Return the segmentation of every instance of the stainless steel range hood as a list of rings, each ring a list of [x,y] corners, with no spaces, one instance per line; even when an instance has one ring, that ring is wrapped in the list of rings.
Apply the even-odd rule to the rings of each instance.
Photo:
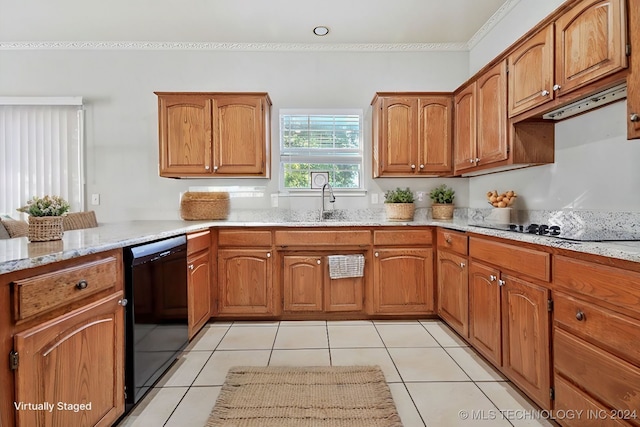
[[[622,83],[622,84],[615,86],[592,95],[588,97],[557,109],[543,115],[543,119],[561,120],[602,106],[614,102],[625,99],[627,96],[627,87],[626,83]]]

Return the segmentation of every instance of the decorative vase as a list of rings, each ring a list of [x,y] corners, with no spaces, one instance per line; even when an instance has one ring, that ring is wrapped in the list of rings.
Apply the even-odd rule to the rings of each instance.
[[[28,223],[28,240],[32,242],[50,241],[63,239],[62,238],[64,230],[63,223],[63,216],[48,216],[38,217],[30,216]]]
[[[432,203],[432,218],[435,219],[444,219],[444,220],[453,218],[454,208],[454,204],[446,204]]]
[[[412,221],[414,217],[415,209],[415,203],[385,203],[385,207],[386,217],[388,221]]]

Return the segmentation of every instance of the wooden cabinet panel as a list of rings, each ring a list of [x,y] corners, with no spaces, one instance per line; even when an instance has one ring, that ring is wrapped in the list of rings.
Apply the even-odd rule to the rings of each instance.
[[[472,237],[469,240],[469,252],[471,257],[496,265],[506,269],[538,279],[546,281],[550,281],[550,267],[551,259],[550,254],[543,252],[508,244]]]
[[[465,233],[439,228],[437,230],[437,241],[438,249],[445,249],[457,253],[461,255],[468,255],[468,239]]]
[[[479,77],[477,83],[477,147],[476,151],[477,165],[492,163],[507,159],[508,155],[507,150],[507,83],[506,62],[502,61]]]
[[[450,95],[434,97],[418,98],[417,163],[414,169],[420,173],[438,174],[452,172],[452,117],[452,99]]]
[[[159,96],[160,176],[177,176],[210,173],[212,154],[212,105],[211,100],[208,96],[200,95],[175,94]]]
[[[275,304],[274,288],[272,284],[272,264],[271,251],[262,249],[219,249],[218,254],[218,311],[220,315],[263,316],[277,315],[278,311]]]
[[[445,251],[438,250],[438,255],[437,278],[438,288],[437,307],[438,315],[450,326],[465,338],[469,338],[469,278],[467,264],[467,258]]]
[[[331,279],[327,273],[325,276],[325,306],[324,310],[327,312],[361,312],[364,307],[364,277],[357,277],[337,279]]]
[[[588,391],[590,395],[607,406],[620,410],[637,411],[640,406],[640,368],[614,356],[558,328],[554,328],[554,365],[557,374],[569,380],[574,384]],[[637,419],[631,422],[635,425],[640,425],[640,421]]]
[[[433,240],[433,232],[432,228],[425,228],[427,229],[411,230],[374,230],[373,237],[374,245],[395,246],[420,245],[431,245]]]
[[[284,306],[283,308],[285,312],[321,312],[323,309],[323,274],[324,264],[321,256],[293,255],[285,255],[283,258],[283,288]]]
[[[35,404],[48,402],[56,407],[53,411],[23,410],[15,411],[17,427],[48,426],[111,426],[124,411],[124,309],[117,303],[122,297],[122,291],[28,330],[16,334],[14,338],[15,349],[21,358],[15,377],[15,401]],[[91,405],[80,411],[59,409],[58,403]]]
[[[312,246],[316,247],[321,246],[358,246],[369,245],[371,242],[371,232],[368,230],[354,230],[346,231],[324,230],[277,230],[275,233],[275,245],[280,246],[295,246],[299,247],[306,246]]]
[[[434,306],[433,295],[433,249],[397,248],[380,248],[375,251],[373,268],[374,272],[373,283],[373,309],[376,314],[424,314],[433,311]]]
[[[264,231],[254,230],[248,231],[244,229],[222,229],[218,231],[218,245],[221,247],[262,247],[264,246],[268,247],[272,245],[272,231]]]
[[[507,57],[509,72],[508,79],[509,107],[509,118],[543,104],[553,99],[554,63],[554,26],[550,24],[525,42]]]
[[[543,287],[506,275],[502,275],[502,318],[503,350],[502,357],[504,370],[511,380],[522,389],[537,403],[543,408],[550,409],[551,405],[549,392],[551,381],[550,348],[550,313],[548,309],[548,302],[550,298],[550,291]]]
[[[188,329],[189,339],[193,338],[202,327],[208,322],[212,314],[211,299],[211,271],[210,252],[208,249],[191,255],[187,258],[188,268]]]
[[[640,139],[640,54],[635,47],[630,57],[630,71],[627,77],[627,111],[628,115],[627,120],[627,139]],[[628,10],[629,28],[628,26],[629,42],[630,46],[640,46],[640,8],[631,6]]]
[[[556,48],[555,83],[560,86],[556,95],[561,96],[600,78],[626,67],[627,63],[625,48],[626,42],[626,17],[624,0],[583,0],[557,18],[555,25],[555,42]]]
[[[476,151],[476,83],[474,82],[455,95],[454,100],[454,170],[456,174],[467,169],[475,167]]]
[[[469,272],[469,335],[472,345],[489,360],[497,366],[502,366],[501,325],[501,292],[498,283],[500,272],[496,269],[471,261]]]

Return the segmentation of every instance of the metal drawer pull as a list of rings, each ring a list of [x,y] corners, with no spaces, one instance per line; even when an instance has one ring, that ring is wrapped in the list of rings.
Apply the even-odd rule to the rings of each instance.
[[[321,260],[317,259],[319,260],[316,261],[319,266],[321,264]]]
[[[190,264],[189,267],[190,270],[194,270],[194,265],[192,264]]]
[[[377,252],[376,251],[374,255],[376,256],[374,257],[379,257],[379,253]]]
[[[465,268],[466,264],[463,262],[461,262],[460,265],[461,268]]]
[[[493,282],[494,281],[496,281],[497,277],[494,275],[490,275],[489,278],[489,280]]]
[[[450,236],[447,236],[445,240],[447,244],[451,244],[452,242],[452,240]]]
[[[504,286],[506,284],[505,280],[500,279],[498,282],[499,284],[499,286]]]
[[[126,299],[120,299],[118,302],[118,304],[124,307],[125,306],[128,304],[128,300]]]
[[[271,253],[269,252],[267,252],[266,255],[267,258],[270,258],[271,257]]]
[[[547,90],[542,90],[541,92],[541,96],[547,96],[551,93]]]
[[[576,320],[581,321],[585,320],[586,316],[585,315],[582,311],[578,311],[576,314]]]
[[[88,286],[88,282],[85,280],[81,280],[76,284],[76,288],[79,290],[82,290],[87,288]]]
[[[636,113],[632,113],[630,116],[630,121],[632,122],[636,122],[640,121],[640,116]]]

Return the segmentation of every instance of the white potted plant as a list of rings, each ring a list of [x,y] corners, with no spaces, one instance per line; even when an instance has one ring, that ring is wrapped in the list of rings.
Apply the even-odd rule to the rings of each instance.
[[[69,202],[58,196],[49,196],[47,195],[41,198],[34,197],[28,201],[26,205],[16,210],[29,214],[28,227],[28,237],[29,241],[49,241],[62,239],[64,230],[63,223],[63,216],[70,208]]]

